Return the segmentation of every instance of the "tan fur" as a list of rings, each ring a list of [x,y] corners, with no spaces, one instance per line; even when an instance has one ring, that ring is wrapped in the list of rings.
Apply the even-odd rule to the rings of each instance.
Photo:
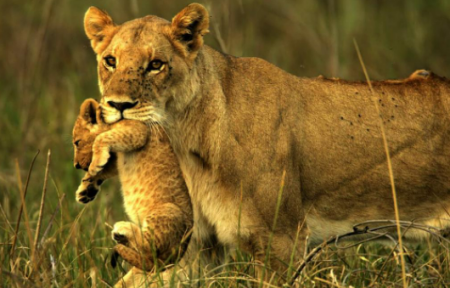
[[[112,232],[113,239],[119,243],[115,248],[121,257],[138,268],[150,271],[156,265],[155,260],[160,261],[159,265],[176,262],[177,258],[183,255],[188,243],[193,223],[192,207],[189,195],[178,162],[165,133],[156,125],[149,127],[141,122],[130,120],[124,120],[112,125],[104,124],[98,112],[98,103],[92,99],[87,99],[82,105],[80,113],[75,125],[73,135],[74,142],[80,140],[75,150],[75,161],[83,164],[83,169],[89,167],[89,171],[84,178],[77,192],[77,202],[86,203],[93,200],[101,182],[113,176],[118,173],[122,187],[125,209],[132,222],[117,222]],[[114,152],[118,159],[109,159]],[[85,158],[92,155],[92,159]]]
[[[103,116],[108,124],[124,118],[146,122],[158,121],[167,131],[185,176],[195,211],[194,239],[206,242],[216,237],[220,244],[230,247],[238,246],[255,255],[256,260],[264,261],[271,232],[273,236],[269,264],[283,276],[292,255],[296,262],[301,260],[307,235],[313,245],[341,231],[352,231],[352,224],[371,219],[394,219],[394,212],[387,165],[380,128],[379,115],[384,125],[391,154],[401,219],[427,223],[440,223],[448,225],[448,221],[434,221],[444,216],[450,199],[450,189],[449,80],[430,74],[415,73],[407,80],[373,82],[376,96],[371,94],[366,83],[340,80],[298,78],[259,58],[238,58],[220,53],[207,46],[201,46],[201,37],[193,38],[188,55],[177,47],[189,47],[181,38],[174,38],[178,24],[152,16],[125,22],[103,39],[88,36],[97,55],[99,82],[102,93]],[[179,13],[174,19],[190,19],[185,14],[201,15],[195,25],[206,30],[207,11],[196,3]],[[164,69],[156,73],[146,73],[147,64],[155,59],[165,62]],[[103,58],[109,55],[115,57],[119,64],[113,69],[106,69]],[[134,107],[120,111],[112,107],[110,103],[138,103]],[[273,230],[277,199],[282,190],[279,214]],[[380,107],[381,115],[376,114],[373,97]],[[107,23],[102,31],[113,31]]]

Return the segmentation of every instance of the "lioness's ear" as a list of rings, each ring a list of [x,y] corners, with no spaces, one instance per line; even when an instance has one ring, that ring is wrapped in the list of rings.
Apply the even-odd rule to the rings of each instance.
[[[91,98],[89,98],[84,101],[81,106],[79,115],[88,123],[93,124],[97,124],[97,112],[99,105],[97,101]]]
[[[91,45],[94,50],[97,54],[101,53],[106,47],[114,31],[115,26],[111,17],[105,12],[95,7],[90,7],[85,14],[84,23],[85,32],[87,36],[91,41]]]
[[[172,23],[172,37],[177,48],[186,57],[194,59],[198,50],[203,46],[203,35],[209,32],[209,15],[205,7],[194,2],[186,7],[173,18]]]

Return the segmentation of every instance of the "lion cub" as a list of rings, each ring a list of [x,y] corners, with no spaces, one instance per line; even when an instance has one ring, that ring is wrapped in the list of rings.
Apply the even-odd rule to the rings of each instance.
[[[149,127],[142,122],[130,120],[124,120],[111,125],[105,124],[102,119],[98,102],[93,99],[87,99],[83,103],[74,127],[73,134],[75,153],[75,166],[89,171],[84,177],[76,193],[77,202],[88,203],[94,199],[103,181],[118,174],[122,187],[125,210],[132,222],[122,221],[115,223],[112,233],[112,238],[118,243],[114,249],[122,258],[137,268],[148,271],[154,267],[156,260],[166,263],[172,263],[185,252],[193,225],[193,216],[191,200],[181,171],[176,157],[165,133],[156,125]]]

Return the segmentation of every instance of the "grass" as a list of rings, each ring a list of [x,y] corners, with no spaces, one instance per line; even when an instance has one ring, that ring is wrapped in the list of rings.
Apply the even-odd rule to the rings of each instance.
[[[91,4],[106,9],[118,23],[148,14],[154,14],[169,19],[190,1],[182,0],[166,2],[160,1],[57,1],[53,0],[37,1],[23,0],[19,5],[13,1],[0,0],[0,7],[4,12],[0,20],[0,50],[2,57],[0,64],[0,267],[0,287],[29,287],[31,280],[38,287],[103,287],[115,282],[123,272],[109,266],[107,257],[113,244],[107,224],[126,219],[116,181],[106,182],[97,200],[86,206],[77,204],[73,196],[82,174],[73,168],[72,160],[71,131],[80,103],[87,97],[98,97],[95,57],[83,32],[82,21],[84,13]],[[448,77],[448,49],[450,42],[447,31],[450,24],[450,4],[446,0],[376,1],[343,0],[333,1],[204,0],[211,14],[211,34],[204,38],[207,44],[237,56],[254,56],[263,58],[296,75],[314,77],[320,74],[356,80],[364,79],[351,39],[356,39],[363,52],[369,75],[374,79],[401,78],[421,67]],[[345,250],[327,247],[307,265],[298,280],[306,287],[402,287],[402,275],[399,255],[394,248],[376,244],[362,244]],[[406,260],[406,280],[410,286],[450,287],[450,257],[447,245],[435,241],[410,246]],[[257,282],[249,255],[241,255],[238,250],[224,268],[210,273],[200,271],[201,277],[188,285],[198,283],[202,286],[232,287]],[[26,185],[31,163],[38,150],[42,151],[34,163],[27,190]],[[22,201],[21,194],[25,204],[18,232],[15,231]],[[52,156],[46,178],[47,152],[50,148]],[[41,199],[45,183],[47,192],[41,209]],[[17,242],[12,256],[11,247],[17,235]]]
[[[403,252],[404,250],[402,236],[402,230],[400,225],[400,221],[398,205],[396,189],[393,169],[392,167],[391,156],[383,122],[380,111],[379,105],[376,99],[376,94],[373,89],[368,73],[358,46],[355,40],[354,41],[355,48],[359,59],[368,85],[370,89],[373,102],[376,109],[377,116],[379,114],[378,120],[382,136],[384,149],[385,151],[387,167],[389,172],[390,185],[391,187],[393,203],[395,214],[396,225],[397,231],[398,247],[400,251],[400,258],[402,271],[402,275],[403,287],[406,288],[408,287],[407,283],[405,265],[405,258]]]

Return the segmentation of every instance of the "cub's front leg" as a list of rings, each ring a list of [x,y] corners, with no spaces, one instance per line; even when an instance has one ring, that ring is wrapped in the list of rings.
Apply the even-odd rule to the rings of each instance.
[[[95,140],[93,146],[93,158],[89,168],[89,174],[93,176],[97,175],[101,171],[103,170],[110,157],[110,152],[130,152],[141,148],[146,144],[149,137],[149,128],[142,122],[131,120],[123,120],[114,124],[113,124],[111,129],[98,135]]]
[[[105,180],[115,177],[118,173],[117,168],[117,159],[115,154],[112,154],[104,169],[99,173],[97,175],[93,176],[88,173],[86,173],[81,182],[76,192],[76,201],[83,204],[86,204],[94,200],[96,196],[100,190],[100,187]]]

